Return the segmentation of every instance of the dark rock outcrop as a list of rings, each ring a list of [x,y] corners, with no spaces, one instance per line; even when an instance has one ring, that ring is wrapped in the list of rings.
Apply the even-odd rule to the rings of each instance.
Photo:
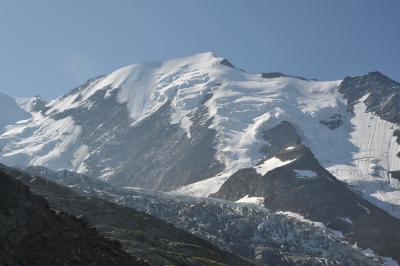
[[[332,115],[329,119],[318,121],[322,124],[333,130],[339,127],[344,124],[343,123],[342,118],[340,114],[334,114],[336,115]]]
[[[117,241],[108,240],[99,234],[95,228],[90,226],[83,220],[59,211],[50,210],[48,202],[43,197],[32,194],[28,186],[23,184],[3,171],[0,172],[0,265],[7,265],[148,265],[147,263],[129,255],[121,249],[121,244]]]
[[[345,99],[347,99],[349,111],[352,111],[354,106],[363,96],[368,95],[364,102],[367,108],[367,112],[373,112],[381,118],[387,121],[398,124],[400,123],[400,84],[379,72],[371,72],[365,75],[352,77],[346,77],[339,86],[339,92],[343,94]]]
[[[270,78],[287,77],[296,78],[305,81],[306,81],[310,80],[299,76],[288,75],[280,72],[268,72],[266,73],[261,73],[261,77],[264,78]],[[313,80],[317,80],[315,79],[310,79]]]
[[[220,61],[220,64],[222,64],[229,67],[234,68],[235,67],[229,60],[225,59],[224,59]]]
[[[267,143],[262,150],[266,155],[273,154],[291,145],[296,145],[301,142],[301,138],[297,133],[295,129],[290,123],[286,121],[282,121],[282,122],[271,129],[266,130],[261,134],[263,138]]]
[[[122,244],[122,249],[128,253],[152,265],[251,265],[253,264],[234,255],[219,249],[206,241],[153,217],[126,207],[120,206],[105,200],[95,197],[80,196],[70,189],[59,185],[51,181],[29,175],[13,169],[2,166],[0,170],[16,177],[31,188],[33,192],[45,197],[50,202],[50,207],[73,215],[95,227],[101,234]],[[71,185],[73,180],[78,181],[82,187],[88,184],[87,177],[79,179],[75,176],[68,181]]]

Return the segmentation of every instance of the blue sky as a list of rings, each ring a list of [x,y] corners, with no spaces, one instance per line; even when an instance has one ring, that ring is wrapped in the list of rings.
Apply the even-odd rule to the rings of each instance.
[[[267,72],[276,71],[323,80],[340,79],[347,75],[361,74],[374,70],[379,70],[400,82],[400,0],[308,0],[278,1],[258,0],[142,0],[108,0],[31,1],[0,0],[0,68],[1,92],[17,97],[40,94],[44,98],[51,99],[69,91],[93,76],[109,72],[125,65],[147,61],[171,58],[206,51],[213,51],[219,56],[227,58],[238,67],[251,72]]]

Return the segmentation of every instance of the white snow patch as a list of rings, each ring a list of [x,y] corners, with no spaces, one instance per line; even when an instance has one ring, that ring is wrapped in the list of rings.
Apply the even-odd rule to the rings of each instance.
[[[111,175],[112,176],[116,171],[116,169],[111,168],[107,167],[102,170],[102,174],[100,175],[99,179],[104,181],[108,181]]]
[[[211,194],[216,193],[227,179],[235,172],[233,171],[227,171],[216,175],[216,176],[207,179],[181,187],[171,192],[168,193],[173,194],[181,194],[189,196],[198,197],[207,197]]]
[[[89,156],[89,147],[86,145],[81,145],[75,152],[73,156],[73,158],[71,162],[74,168],[78,170],[76,171],[79,173],[83,173],[87,171],[87,170],[86,166],[84,162]]]
[[[323,223],[319,222],[312,221],[303,217],[303,216],[297,213],[292,212],[288,211],[279,211],[274,213],[279,214],[294,218],[302,222],[314,225],[322,228],[326,228],[326,227]]]
[[[276,157],[273,157],[269,159],[264,161],[263,163],[255,167],[257,173],[263,176],[268,172],[279,167],[289,164],[294,161],[297,159],[295,159],[284,161]]]
[[[236,201],[238,203],[247,203],[259,205],[262,205],[264,201],[264,198],[262,197],[249,197],[247,194],[246,196]]]

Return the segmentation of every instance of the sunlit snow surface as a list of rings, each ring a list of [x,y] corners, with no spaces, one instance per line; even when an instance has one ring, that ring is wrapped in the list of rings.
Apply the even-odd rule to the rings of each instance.
[[[262,148],[266,143],[261,137],[261,132],[272,127],[285,120],[293,124],[302,138],[302,142],[311,149],[321,163],[325,167],[338,178],[351,184],[372,202],[388,210],[393,214],[399,216],[400,193],[398,186],[388,179],[387,172],[396,169],[400,164],[396,154],[400,150],[393,136],[396,125],[380,120],[376,115],[365,112],[362,102],[355,106],[355,114],[348,113],[346,103],[338,91],[337,87],[341,81],[322,82],[304,80],[290,77],[264,78],[259,74],[250,74],[238,69],[221,64],[222,59],[211,53],[201,53],[189,57],[127,66],[89,82],[86,87],[50,102],[44,114],[34,113],[32,118],[12,126],[0,137],[2,146],[1,161],[11,165],[42,165],[55,169],[67,169],[79,172],[86,172],[85,161],[95,151],[81,142],[82,125],[78,125],[70,116],[56,121],[51,116],[63,111],[78,109],[83,112],[97,105],[90,98],[98,91],[104,91],[105,99],[116,92],[119,103],[125,104],[132,120],[129,126],[135,125],[158,110],[162,105],[169,101],[173,109],[171,123],[180,125],[190,139],[191,133],[192,117],[202,104],[207,108],[209,118],[213,118],[210,128],[216,130],[215,146],[217,151],[216,158],[226,166],[223,172],[202,181],[179,188],[176,192],[198,196],[206,196],[217,191],[230,175],[241,168],[254,167],[263,159]],[[344,125],[332,130],[318,121],[328,119],[334,115],[341,115]],[[113,168],[107,172],[107,178],[112,178]]]
[[[54,120],[50,118],[46,118],[36,112],[32,118],[7,128],[8,130],[2,135],[1,140],[16,141],[11,144],[6,145],[2,152],[2,161],[14,165],[41,165],[50,167],[56,169],[73,169],[79,172],[84,171],[84,160],[88,155],[88,147],[79,141],[79,136],[81,132],[81,127],[76,125],[71,117],[67,117],[59,120]]]
[[[273,157],[265,161],[261,164],[255,167],[257,173],[263,175],[263,176],[270,171],[277,168],[288,164],[296,160],[297,159],[283,161],[280,159],[276,157]]]
[[[252,204],[261,205],[262,207],[264,200],[264,198],[262,197],[249,197],[247,194],[246,196],[236,201],[238,203],[248,203]]]

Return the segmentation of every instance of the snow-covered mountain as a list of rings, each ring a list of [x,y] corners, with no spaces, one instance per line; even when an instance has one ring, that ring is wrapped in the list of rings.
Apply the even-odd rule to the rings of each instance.
[[[270,161],[278,153],[294,144],[300,143],[309,149],[320,165],[338,179],[344,181],[365,198],[400,218],[399,156],[400,84],[377,72],[330,82],[317,81],[275,73],[251,74],[236,68],[228,61],[211,53],[202,53],[183,58],[126,66],[107,75],[94,78],[63,96],[48,103],[39,104],[30,109],[32,117],[7,128],[0,138],[1,151],[0,160],[5,164],[22,166],[41,165],[54,169],[66,169],[90,175],[120,186],[134,186],[199,196],[207,196],[218,191],[229,178],[241,169],[256,168],[261,176],[274,169],[294,162],[276,158]],[[284,122],[291,124],[300,138],[293,143],[293,139],[271,143],[272,139],[276,139],[271,130]],[[297,169],[299,175],[311,176],[312,169]],[[260,200],[253,190],[243,200]],[[267,166],[256,165],[267,160]]]

